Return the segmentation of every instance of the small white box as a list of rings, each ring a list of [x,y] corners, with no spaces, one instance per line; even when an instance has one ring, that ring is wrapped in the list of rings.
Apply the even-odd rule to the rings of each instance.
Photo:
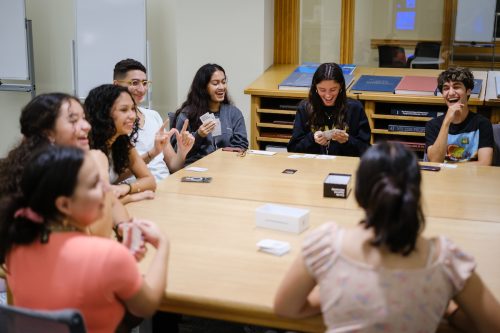
[[[283,231],[296,233],[300,233],[309,227],[309,210],[274,204],[266,204],[256,208],[256,226],[266,228]]]

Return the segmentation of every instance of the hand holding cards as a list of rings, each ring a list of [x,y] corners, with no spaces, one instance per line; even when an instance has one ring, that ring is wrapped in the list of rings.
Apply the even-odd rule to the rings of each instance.
[[[212,136],[217,136],[221,135],[221,124],[219,119],[215,117],[213,113],[206,112],[206,113],[199,117],[203,124],[205,124],[211,122],[211,121],[215,123],[215,127],[211,133],[212,133]]]
[[[122,244],[127,247],[132,254],[134,254],[139,251],[144,244],[142,237],[142,233],[139,227],[133,222],[129,223],[124,223],[122,227],[122,231],[123,239]]]
[[[340,136],[344,136],[347,135],[346,131],[333,128],[335,129],[328,130],[323,132],[323,134],[327,140],[331,140],[333,139],[339,141],[336,139]]]

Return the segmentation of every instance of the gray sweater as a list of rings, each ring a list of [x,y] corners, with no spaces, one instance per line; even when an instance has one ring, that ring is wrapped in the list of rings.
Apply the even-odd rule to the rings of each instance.
[[[189,130],[195,138],[195,142],[191,150],[186,157],[186,165],[192,163],[213,152],[219,148],[228,147],[236,147],[244,149],[248,149],[248,143],[245,122],[241,111],[235,106],[226,104],[222,104],[219,112],[214,113],[214,116],[220,120],[222,135],[213,137],[211,133],[206,137],[204,138],[197,133],[197,129],[193,124],[189,124]],[[181,111],[176,122],[176,128],[180,131],[187,116],[186,114],[189,107],[187,107]]]

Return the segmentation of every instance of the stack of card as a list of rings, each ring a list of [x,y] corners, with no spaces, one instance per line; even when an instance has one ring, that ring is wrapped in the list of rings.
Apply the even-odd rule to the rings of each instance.
[[[215,123],[215,129],[211,132],[212,136],[217,136],[221,135],[221,124],[219,118],[216,118],[213,113],[206,112],[206,113],[199,117],[203,124],[204,124],[210,121],[214,121]]]
[[[270,239],[263,239],[257,243],[258,250],[264,252],[278,256],[281,256],[285,254],[290,251],[290,244],[287,242]]]
[[[330,130],[324,131],[323,134],[326,138],[327,140],[331,140],[334,134],[339,133],[346,133],[346,131],[338,129],[332,129]]]

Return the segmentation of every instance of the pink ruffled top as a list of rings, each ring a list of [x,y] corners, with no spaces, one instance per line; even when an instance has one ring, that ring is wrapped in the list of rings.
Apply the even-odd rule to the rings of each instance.
[[[461,251],[458,247],[445,237],[439,237],[430,243],[439,248],[439,257],[433,261],[432,246],[426,267],[419,269],[392,269],[373,266],[347,258],[340,252],[344,231],[334,223],[327,223],[310,233],[304,241],[303,250],[304,261],[310,274],[315,278],[320,288],[321,308],[328,333],[339,332],[410,332],[419,333],[435,331],[449,302],[462,288],[474,270],[476,265],[473,257]]]

